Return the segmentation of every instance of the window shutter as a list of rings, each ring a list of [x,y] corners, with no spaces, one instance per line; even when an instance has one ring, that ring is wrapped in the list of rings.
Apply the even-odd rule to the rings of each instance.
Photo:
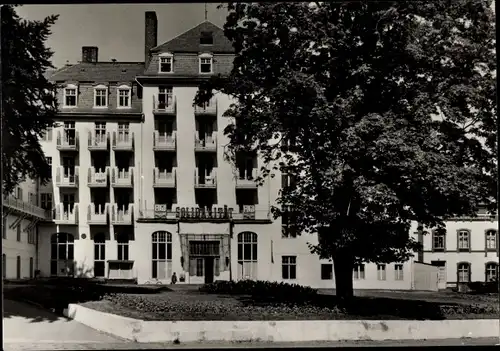
[[[472,235],[470,229],[468,232],[467,230],[468,245],[469,253],[471,252],[472,244]]]
[[[196,259],[191,258],[189,261],[189,272],[190,276],[195,276],[196,274]]]
[[[484,237],[484,245],[485,253],[485,257],[487,257],[488,247],[488,230],[489,229],[485,230]]]
[[[460,252],[460,240],[459,242],[460,236],[460,230],[457,230],[456,239],[457,237],[456,250],[458,252]]]
[[[49,129],[48,127],[47,137],[47,141],[52,141],[52,137],[53,129],[51,126]]]
[[[215,276],[219,276],[220,274],[220,260],[219,258],[215,258],[214,261],[214,274]]]

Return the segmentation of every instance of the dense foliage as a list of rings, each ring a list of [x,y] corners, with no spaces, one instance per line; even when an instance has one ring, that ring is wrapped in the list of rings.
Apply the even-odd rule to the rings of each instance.
[[[53,126],[54,117],[58,107],[55,95],[55,87],[44,75],[49,68],[53,68],[51,61],[53,52],[45,46],[45,42],[51,33],[50,28],[57,19],[58,15],[50,16],[41,21],[22,20],[17,14],[13,5],[1,5],[1,71],[2,147],[2,158],[3,194],[9,194],[20,183],[28,177],[32,179],[39,178],[43,184],[50,178],[50,170],[40,145],[39,139],[47,128]]]
[[[195,99],[196,104],[205,101],[216,92],[227,94],[235,101],[224,114],[236,121],[224,130],[230,139],[227,154],[233,161],[239,152],[258,151],[265,161],[260,180],[273,175],[279,170],[293,176],[295,185],[282,188],[274,213],[276,217],[283,215],[285,208],[293,217],[295,226],[300,232],[319,233],[319,244],[310,247],[323,258],[333,258],[337,295],[352,297],[352,272],[354,264],[361,261],[385,263],[407,260],[419,246],[408,234],[413,220],[424,226],[445,230],[444,221],[451,217],[476,214],[480,203],[492,210],[496,208],[497,179],[496,160],[496,93],[495,20],[490,0],[438,1],[353,1],[285,3],[230,3],[224,31],[235,47],[234,67],[228,77],[216,76],[204,85]]]

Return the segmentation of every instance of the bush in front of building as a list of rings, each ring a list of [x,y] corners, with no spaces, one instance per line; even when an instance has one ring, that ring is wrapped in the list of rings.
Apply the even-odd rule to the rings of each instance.
[[[277,282],[246,280],[238,281],[217,281],[213,283],[206,284],[199,288],[200,292],[211,294],[244,295],[249,295],[258,300],[281,302],[306,303],[312,301],[317,295],[317,290],[312,288],[303,286],[296,284],[290,284],[281,282]]]
[[[498,293],[498,282],[496,281],[483,282],[481,281],[478,281],[474,282],[468,283],[469,292],[481,294]]]

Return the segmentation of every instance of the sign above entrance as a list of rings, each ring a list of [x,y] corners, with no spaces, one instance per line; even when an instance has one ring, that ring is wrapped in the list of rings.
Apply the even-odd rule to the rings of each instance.
[[[201,208],[197,207],[180,207],[176,208],[176,218],[179,219],[232,219],[233,208],[229,208],[226,204],[224,207],[215,207],[211,208],[205,207]]]

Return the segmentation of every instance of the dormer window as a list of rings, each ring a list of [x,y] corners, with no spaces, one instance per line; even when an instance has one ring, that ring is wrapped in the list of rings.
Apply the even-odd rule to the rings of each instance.
[[[99,108],[106,108],[108,105],[107,96],[108,98],[108,89],[105,85],[100,85],[94,88],[94,107]]]
[[[201,32],[200,40],[200,44],[203,45],[213,45],[213,36],[212,32]]]
[[[76,107],[77,105],[77,90],[78,90],[77,86],[73,85],[67,85],[64,90],[64,107]]]
[[[173,71],[173,55],[169,53],[164,53],[159,55],[159,72],[162,73],[172,73]]]
[[[203,74],[211,74],[212,72],[213,58],[211,55],[207,54],[204,54],[199,57],[199,65],[200,73]]]
[[[118,97],[117,96],[118,102],[118,108],[130,108],[131,106],[131,89],[128,85],[123,85],[118,87],[117,91]]]

